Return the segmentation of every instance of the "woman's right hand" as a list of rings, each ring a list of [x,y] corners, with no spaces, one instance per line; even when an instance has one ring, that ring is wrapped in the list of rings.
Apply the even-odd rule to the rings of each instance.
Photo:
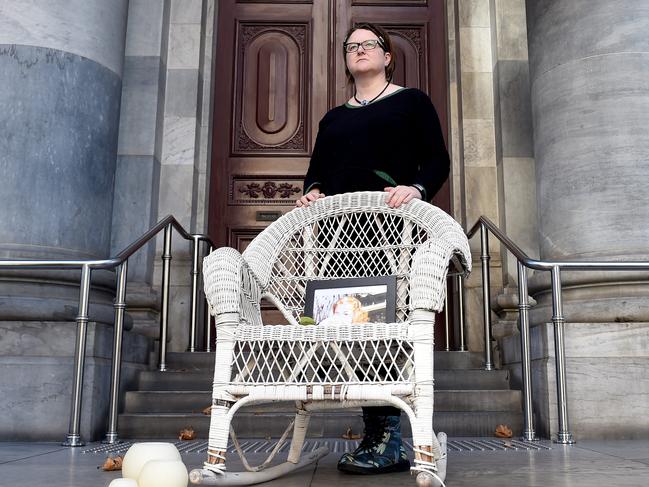
[[[325,194],[321,193],[318,188],[314,188],[306,194],[297,200],[296,201],[296,207],[306,207],[310,205],[314,201],[325,196]]]

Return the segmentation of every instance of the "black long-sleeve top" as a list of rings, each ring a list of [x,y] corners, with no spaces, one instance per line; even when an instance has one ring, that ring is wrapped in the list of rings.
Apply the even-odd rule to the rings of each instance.
[[[316,186],[326,195],[355,191],[382,191],[386,186],[419,184],[425,189],[424,200],[430,200],[445,182],[449,173],[449,157],[445,146],[437,113],[429,97],[420,90],[407,88],[393,93],[366,106],[356,107],[347,104],[339,106],[329,111],[320,122],[317,138],[304,184],[304,194]]]

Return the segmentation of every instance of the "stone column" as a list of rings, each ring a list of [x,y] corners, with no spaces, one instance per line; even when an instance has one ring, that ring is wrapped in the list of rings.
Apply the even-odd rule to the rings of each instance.
[[[3,0],[0,4],[0,168],[0,258],[102,258],[109,256],[112,205],[128,0]],[[68,319],[74,316],[78,290],[60,284],[65,274],[31,273],[33,286],[23,280],[18,284],[6,275],[0,281],[1,319]]]
[[[528,39],[541,259],[629,261],[649,259],[649,164],[649,3],[643,0],[527,0]],[[649,336],[649,308],[646,273],[564,273],[564,295],[567,388],[570,429],[578,441],[585,438],[629,438],[646,436],[649,427],[646,411],[649,382],[645,379],[649,356],[645,345]],[[533,380],[538,432],[545,435],[557,432],[553,332],[551,318],[548,273],[536,274],[529,287],[540,304],[530,313],[535,326],[532,332]],[[518,370],[515,337],[504,344],[504,361]]]
[[[649,82],[649,4],[644,0],[527,0],[531,93],[533,111],[541,259],[608,260],[649,260],[649,164]],[[579,285],[579,289],[566,289],[567,319],[586,321],[649,321],[649,305],[646,301],[647,285],[632,283],[643,278],[639,273],[611,275],[576,273],[565,276],[567,284]],[[536,288],[547,287],[545,278]]]
[[[1,0],[0,9],[0,259],[79,259],[108,257],[110,253],[112,207],[128,0]],[[72,383],[79,287],[78,272],[46,271],[0,272],[0,357],[4,372],[0,378],[0,409],[3,413],[0,437],[17,440],[62,440],[67,430]],[[105,431],[112,337],[113,318],[114,274],[106,271],[94,271],[92,282],[83,393],[81,435],[85,439],[96,438]],[[127,332],[124,342],[123,386],[134,381],[135,374],[147,362],[150,340]]]

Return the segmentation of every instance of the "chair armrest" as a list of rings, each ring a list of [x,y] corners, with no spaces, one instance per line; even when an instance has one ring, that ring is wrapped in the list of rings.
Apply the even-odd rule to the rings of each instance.
[[[203,268],[204,288],[211,314],[215,316],[226,313],[239,313],[241,320],[253,325],[261,324],[260,302],[263,291],[261,284],[242,256],[237,250],[227,247],[217,249],[204,259]]]
[[[466,238],[463,233],[462,238],[458,238],[453,241],[446,238],[433,237],[428,240],[418,248],[414,255],[411,269],[410,282],[410,300],[409,307],[411,311],[417,309],[441,311],[444,307],[447,285],[447,276],[449,264],[452,257],[457,256],[461,264],[463,273],[467,277],[471,270],[471,252]]]

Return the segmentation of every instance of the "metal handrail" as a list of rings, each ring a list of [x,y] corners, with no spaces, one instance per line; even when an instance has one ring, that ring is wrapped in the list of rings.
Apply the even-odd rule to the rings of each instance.
[[[195,238],[211,243],[211,239],[207,235],[197,234],[196,235],[188,233],[176,219],[172,215],[168,215],[157,223],[149,230],[115,256],[108,259],[64,260],[31,260],[27,259],[19,260],[0,260],[0,267],[5,267],[13,269],[38,269],[42,268],[51,269],[67,269],[80,268],[87,266],[92,269],[112,269],[123,263],[127,259],[146,244],[162,230],[171,225],[181,236],[187,240],[194,240]]]
[[[532,415],[531,370],[529,323],[529,306],[526,268],[551,272],[552,308],[552,320],[554,331],[558,418],[559,430],[555,442],[563,444],[573,444],[575,441],[569,429],[569,423],[566,388],[564,324],[562,297],[561,270],[604,271],[634,271],[649,270],[649,261],[628,261],[624,262],[598,261],[544,261],[531,258],[492,222],[482,215],[467,233],[469,240],[480,230],[481,248],[483,299],[483,318],[485,333],[485,369],[491,369],[491,317],[489,259],[488,237],[490,232],[498,239],[503,246],[518,259],[518,273],[519,315],[521,339],[521,357],[524,403],[524,427],[523,440],[536,441]]]
[[[128,259],[162,231],[164,232],[161,312],[160,317],[160,331],[159,370],[166,371],[166,342],[168,323],[168,317],[172,227],[185,239],[192,242],[192,292],[189,335],[190,341],[188,349],[193,353],[196,349],[196,325],[198,313],[198,284],[200,272],[199,248],[202,241],[208,243],[210,251],[215,247],[208,235],[198,234],[190,234],[172,215],[168,215],[114,257],[107,259],[65,260],[0,260],[0,269],[4,268],[14,270],[37,269],[81,269],[79,304],[78,314],[75,320],[77,324],[77,331],[75,347],[74,372],[69,429],[63,444],[71,447],[84,445],[80,435],[80,423],[87,328],[91,275],[93,269],[116,269],[116,288],[113,351],[111,362],[111,386],[109,410],[109,423],[105,442],[114,443],[118,441],[117,419],[121,365],[121,354],[127,273]],[[210,347],[210,319],[207,320],[208,352]]]
[[[501,231],[492,221],[482,215],[467,234],[468,238],[472,238],[483,224],[524,266],[532,269],[550,271],[555,267],[559,267],[563,269],[576,270],[645,270],[649,269],[649,261],[625,261],[621,262],[601,261],[544,261],[531,258],[516,244]]]

